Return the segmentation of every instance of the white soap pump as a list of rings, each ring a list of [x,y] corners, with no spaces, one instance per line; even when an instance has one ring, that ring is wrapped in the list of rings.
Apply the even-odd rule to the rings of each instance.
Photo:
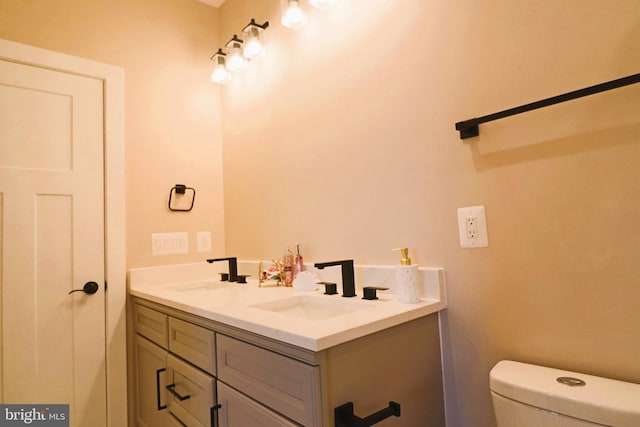
[[[402,257],[400,261],[400,265],[395,265],[395,288],[399,301],[406,304],[411,304],[420,302],[421,293],[418,282],[418,265],[411,265],[411,260],[408,256],[408,248],[396,248],[398,249],[393,249],[401,252]]]

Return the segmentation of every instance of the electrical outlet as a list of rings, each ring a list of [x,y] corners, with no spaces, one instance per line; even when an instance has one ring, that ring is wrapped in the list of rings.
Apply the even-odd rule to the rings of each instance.
[[[458,223],[460,243],[461,247],[466,248],[471,248],[488,247],[488,237],[486,223],[485,210],[484,206],[472,206],[474,207],[458,208]]]
[[[476,216],[465,217],[465,219],[466,235],[467,239],[474,239],[479,237],[477,225],[478,220]]]

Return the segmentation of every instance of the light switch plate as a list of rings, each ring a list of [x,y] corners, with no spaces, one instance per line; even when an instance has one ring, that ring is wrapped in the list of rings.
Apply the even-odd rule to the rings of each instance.
[[[458,208],[458,223],[460,243],[462,248],[473,248],[488,247],[488,238],[486,222],[485,207],[483,206],[473,206],[473,207]]]
[[[188,233],[184,232],[177,232],[173,233],[152,233],[152,255],[158,255],[179,254],[188,253],[189,248],[188,239]]]

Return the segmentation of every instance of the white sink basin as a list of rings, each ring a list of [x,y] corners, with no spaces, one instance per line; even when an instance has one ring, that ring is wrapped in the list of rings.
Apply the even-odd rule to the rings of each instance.
[[[322,320],[354,312],[364,308],[361,304],[341,298],[338,296],[318,296],[300,295],[252,305],[251,307],[257,308],[301,319],[310,320]]]

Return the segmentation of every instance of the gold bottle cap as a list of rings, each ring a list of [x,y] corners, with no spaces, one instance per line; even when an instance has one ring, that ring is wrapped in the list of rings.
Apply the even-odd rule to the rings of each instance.
[[[400,263],[402,265],[411,265],[411,260],[408,256],[408,248],[395,248],[394,251],[400,251],[402,256]]]

